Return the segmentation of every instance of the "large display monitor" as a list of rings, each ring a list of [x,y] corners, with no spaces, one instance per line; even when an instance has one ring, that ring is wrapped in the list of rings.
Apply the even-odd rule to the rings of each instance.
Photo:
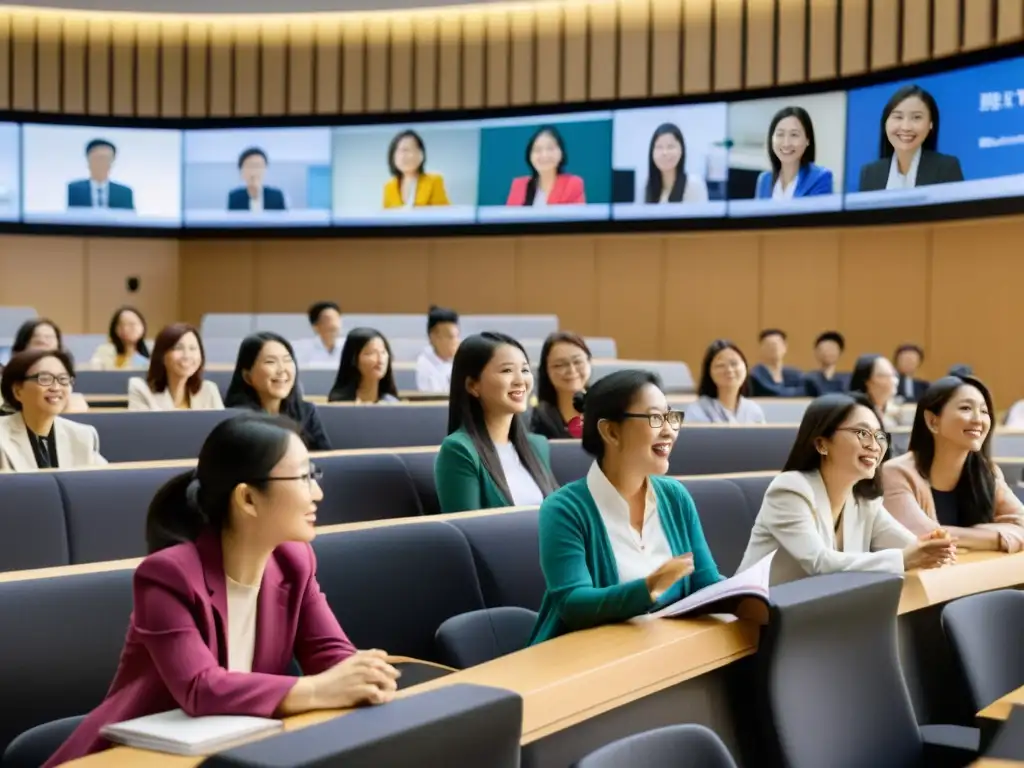
[[[20,187],[21,177],[20,169],[21,147],[21,130],[17,123],[0,123],[0,221],[16,222],[20,219],[21,211],[21,191]]]

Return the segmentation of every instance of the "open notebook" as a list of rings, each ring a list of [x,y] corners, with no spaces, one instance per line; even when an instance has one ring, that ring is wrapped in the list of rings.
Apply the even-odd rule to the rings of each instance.
[[[242,716],[215,716],[191,717],[178,709],[138,718],[107,726],[101,730],[101,736],[113,742],[144,749],[188,756],[201,755],[219,751],[245,742],[253,738],[274,733],[283,730],[283,722],[279,720]]]
[[[746,599],[756,599],[766,604],[769,598],[770,565],[775,552],[773,551],[749,568],[729,578],[699,590],[686,597],[666,605],[656,604],[648,614],[654,618],[669,617],[690,617],[718,613],[727,613],[736,614],[739,604]]]

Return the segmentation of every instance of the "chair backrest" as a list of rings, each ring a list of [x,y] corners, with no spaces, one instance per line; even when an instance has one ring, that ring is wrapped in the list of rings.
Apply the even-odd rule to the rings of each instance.
[[[758,509],[751,509],[748,498],[738,486],[729,479],[708,479],[688,480],[684,484],[694,500],[703,532],[718,569],[723,574],[729,576],[734,574],[742,561]]]
[[[525,648],[529,642],[538,614],[534,611],[519,607],[506,606],[475,611],[449,618],[438,629],[435,637],[440,663],[459,669],[463,669],[483,663]]]
[[[324,472],[321,482],[324,498],[318,508],[317,525],[327,525],[420,516],[423,512],[416,488],[402,460],[395,454],[326,456],[315,462]]]
[[[440,504],[437,494],[434,470],[437,454],[436,450],[428,452],[413,452],[396,454],[404,465],[417,494],[423,514],[427,516],[441,514]]]
[[[786,426],[684,426],[679,434],[679,438],[669,458],[669,475],[698,475],[736,472],[779,471],[784,465],[796,437],[796,427]]]
[[[337,450],[440,445],[447,434],[448,409],[446,403],[409,405],[393,404],[381,404],[371,407],[364,407],[349,405],[318,405],[317,409],[322,423],[333,448]]]
[[[1001,590],[965,597],[948,604],[943,608],[941,620],[943,628],[964,676],[972,699],[971,711],[977,712],[1024,684],[1024,654],[1021,650],[1021,639],[1024,635],[1024,592],[1013,590]]]
[[[66,565],[70,563],[69,547],[62,498],[54,473],[5,473],[0,473],[0,495],[2,510],[0,514],[0,572]]]
[[[0,759],[0,768],[40,768],[71,735],[84,719],[84,714],[41,724],[21,734],[10,743]]]
[[[613,742],[597,750],[575,763],[574,768],[735,768],[736,764],[721,739],[712,730],[700,725],[688,724],[668,726],[636,734]]]
[[[586,476],[594,460],[591,456],[584,451],[579,440],[554,440],[549,443],[552,474],[561,486]]]
[[[197,457],[204,441],[215,426],[238,412],[233,409],[223,410],[124,412],[90,412],[67,414],[66,418],[95,427],[99,435],[100,453],[110,462],[154,461],[193,458]]]

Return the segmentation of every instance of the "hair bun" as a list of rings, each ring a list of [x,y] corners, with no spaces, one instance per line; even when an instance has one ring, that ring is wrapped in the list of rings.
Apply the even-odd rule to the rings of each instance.
[[[586,398],[586,392],[581,390],[581,391],[575,393],[572,402],[574,408],[578,413],[582,414],[584,413]]]

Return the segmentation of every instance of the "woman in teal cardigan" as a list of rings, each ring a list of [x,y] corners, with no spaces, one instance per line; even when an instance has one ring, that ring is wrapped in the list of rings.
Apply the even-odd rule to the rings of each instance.
[[[453,360],[449,408],[448,435],[442,443],[435,464],[435,481],[441,512],[448,513],[501,507],[538,505],[558,487],[550,471],[550,451],[546,438],[529,434],[522,420],[533,385],[533,377],[526,354],[519,342],[504,334],[485,332],[467,338],[461,342]]]
[[[671,410],[655,373],[626,369],[604,377],[576,399],[583,414],[583,449],[596,458],[587,476],[565,486],[544,500],[539,513],[539,544],[546,589],[531,644],[539,643],[567,632],[622,621],[646,612],[657,602],[668,603],[722,580],[705,540],[693,500],[681,482],[664,477],[669,467],[668,459],[683,419],[681,412]]]

